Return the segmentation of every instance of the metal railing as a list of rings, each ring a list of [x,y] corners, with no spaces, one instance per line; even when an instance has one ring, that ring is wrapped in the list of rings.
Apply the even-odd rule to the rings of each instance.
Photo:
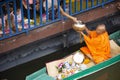
[[[41,27],[54,22],[61,20],[60,7],[61,6],[65,12],[66,12],[71,15],[80,14],[78,13],[84,12],[89,10],[100,6],[104,6],[106,4],[110,2],[115,1],[116,0],[0,0],[0,40],[2,40],[25,32],[27,33],[31,30]]]

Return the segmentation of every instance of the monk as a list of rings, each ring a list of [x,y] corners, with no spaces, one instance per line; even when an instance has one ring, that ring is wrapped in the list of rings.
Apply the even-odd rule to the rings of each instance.
[[[101,25],[98,25],[95,31],[92,31],[88,30],[87,26],[85,29],[85,30],[87,33],[87,35],[82,32],[79,32],[83,35],[86,45],[88,46],[80,48],[80,50],[97,64],[106,60],[110,58],[111,57],[110,54],[110,48],[109,37],[107,32],[105,28],[105,25],[103,24],[99,24]]]

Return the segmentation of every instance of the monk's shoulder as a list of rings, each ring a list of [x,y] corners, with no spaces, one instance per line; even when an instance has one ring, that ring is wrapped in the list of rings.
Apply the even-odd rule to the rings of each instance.
[[[107,30],[104,34],[105,36],[109,36]]]
[[[95,33],[97,31],[93,30],[91,31],[89,32],[91,33]]]

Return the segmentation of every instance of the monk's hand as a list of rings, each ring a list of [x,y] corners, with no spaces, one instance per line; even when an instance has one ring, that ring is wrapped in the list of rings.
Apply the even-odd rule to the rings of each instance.
[[[80,33],[80,34],[85,35],[81,30]]]

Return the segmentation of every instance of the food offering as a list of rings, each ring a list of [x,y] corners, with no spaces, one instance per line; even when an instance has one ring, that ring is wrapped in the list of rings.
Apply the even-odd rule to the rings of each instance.
[[[72,57],[72,61],[65,61],[60,63],[56,66],[57,72],[58,70],[58,75],[56,76],[56,80],[61,80],[69,76],[79,72],[80,71],[84,70],[88,68],[86,64],[83,63],[85,58],[84,56],[81,52],[77,51]]]
[[[81,31],[83,31],[85,28],[85,24],[82,23],[82,21],[78,21],[77,23],[73,24],[73,29],[78,32]]]
[[[46,67],[48,75],[55,78],[57,80],[63,80],[63,79],[68,77],[72,75],[82,71],[94,65],[94,63],[86,56],[80,51],[79,50],[75,52],[70,55],[58,60],[53,61],[46,63]]]
[[[81,31],[85,30],[85,26],[87,26],[81,22],[83,21],[78,21],[77,23],[73,24],[73,28],[76,32],[80,33]],[[83,41],[82,39],[82,35],[80,34],[79,33],[80,39],[80,43],[84,42]]]

